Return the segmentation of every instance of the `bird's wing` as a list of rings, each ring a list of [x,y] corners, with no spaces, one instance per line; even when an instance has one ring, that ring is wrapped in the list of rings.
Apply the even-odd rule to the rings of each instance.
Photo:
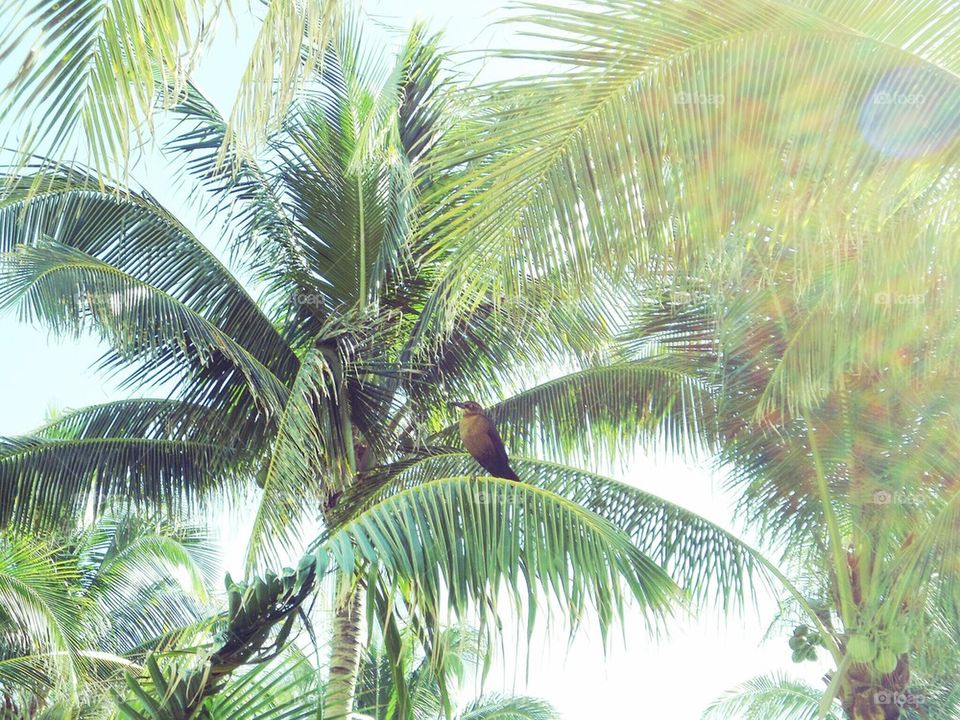
[[[465,444],[468,450],[478,463],[494,476],[501,466],[503,453],[498,446],[495,436],[485,429],[465,438]]]
[[[487,427],[487,439],[490,447],[489,460],[481,463],[493,476],[511,480],[520,480],[511,467],[504,443],[493,421],[488,418]]]
[[[487,430],[492,448],[492,460],[498,470],[507,471],[510,469],[509,462],[504,443],[500,435],[494,422],[491,419],[487,424]]]
[[[492,476],[510,479],[518,479],[510,467],[504,444],[492,420],[485,416],[472,416],[461,421],[461,438],[467,450],[484,469]]]

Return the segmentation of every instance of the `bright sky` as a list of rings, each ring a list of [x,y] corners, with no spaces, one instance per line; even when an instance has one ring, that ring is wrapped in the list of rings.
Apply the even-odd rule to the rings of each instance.
[[[792,664],[786,636],[781,634],[765,644],[761,640],[777,609],[774,600],[762,597],[760,611],[745,618],[720,619],[717,615],[677,621],[669,637],[656,642],[647,637],[638,616],[631,618],[626,627],[626,643],[617,641],[606,656],[595,633],[585,633],[568,649],[565,637],[544,633],[535,636],[531,650],[529,680],[525,682],[521,649],[495,664],[486,688],[529,693],[550,700],[568,720],[592,718],[694,720],[712,699],[743,681],[765,672],[780,671],[816,684],[827,667],[810,663]],[[73,408],[118,397],[119,393],[108,381],[88,370],[100,353],[93,341],[49,341],[44,331],[21,325],[14,316],[0,316],[0,369],[5,403],[0,404],[0,435],[22,434],[41,423],[50,408]],[[518,43],[505,26],[486,31],[491,22],[504,16],[507,3],[494,0],[472,0],[468,3],[439,0],[367,0],[362,4],[372,23],[382,24],[378,32],[387,33],[390,27],[405,29],[416,19],[427,20],[432,28],[444,31],[447,46],[474,50]],[[695,511],[727,527],[733,527],[730,499],[718,491],[719,479],[704,467],[693,467],[665,458],[645,458],[623,479]],[[249,26],[235,33],[227,26],[202,64],[196,78],[201,88],[223,109],[229,108],[254,33]],[[188,220],[194,216],[162,165],[152,165],[133,174],[176,214]],[[240,576],[236,538],[227,547],[227,566]],[[505,65],[488,66],[483,74],[503,76]],[[531,71],[519,61],[509,65],[518,75]],[[199,232],[202,239],[217,234]]]

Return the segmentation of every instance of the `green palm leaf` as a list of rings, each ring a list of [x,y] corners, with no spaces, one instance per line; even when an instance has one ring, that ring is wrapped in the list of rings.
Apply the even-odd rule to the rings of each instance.
[[[406,79],[410,70],[408,54],[404,52],[394,70],[384,78],[374,71],[357,35],[345,30],[320,73],[321,90],[314,99],[303,99],[285,121],[284,136],[276,142],[277,183],[290,200],[288,213],[297,221],[292,227],[299,258],[312,277],[303,277],[300,282],[320,299],[315,304],[328,309],[360,303],[362,307],[379,295],[386,278],[404,260],[412,203],[413,179],[397,127]]]
[[[547,702],[536,698],[517,696],[486,695],[470,702],[459,716],[459,720],[557,720],[560,716]]]
[[[206,532],[196,527],[173,526],[160,520],[143,520],[113,516],[109,512],[79,536],[76,552],[86,595],[103,615],[105,631],[101,637],[102,647],[126,654],[162,641],[165,637],[201,622],[217,563]]]
[[[636,450],[638,443],[664,446],[674,451],[696,453],[712,446],[716,442],[715,410],[712,390],[696,372],[669,359],[656,357],[628,363],[615,363],[576,371],[522,391],[488,408],[510,452],[532,456],[542,453],[559,460],[577,459],[588,463],[607,458],[628,456]],[[454,442],[455,432],[451,427],[438,437],[448,445]]]
[[[323,0],[319,2],[299,2],[295,0],[267,0],[262,24],[241,79],[241,87],[231,113],[220,155],[221,160],[231,155],[241,158],[251,154],[265,138],[293,102],[297,92],[316,69],[323,67],[325,53],[343,25],[349,22],[351,15],[342,0]]]
[[[268,282],[274,289],[288,295],[297,292],[297,278],[302,278],[307,271],[295,245],[296,228],[292,203],[284,194],[274,174],[275,158],[268,152],[267,157],[230,154],[221,163],[221,149],[226,141],[228,125],[218,110],[195,85],[190,84],[179,103],[171,110],[179,119],[177,133],[165,145],[166,150],[183,161],[185,170],[200,182],[200,189],[211,197],[210,211],[220,213],[231,220],[232,242],[237,250],[242,249],[244,253],[235,253],[249,269]],[[280,139],[271,136],[270,148],[282,140],[282,131]]]
[[[890,569],[886,606],[892,614],[901,603],[913,605],[928,594],[935,599],[939,607],[945,610],[952,623],[960,622],[960,592],[953,580],[957,565],[956,559],[960,550],[960,543],[954,530],[960,519],[960,494],[950,493],[940,504],[937,511],[925,526],[914,527],[903,544],[901,551]]]
[[[201,622],[201,604],[207,595],[207,582],[211,548],[205,535],[196,528],[172,526],[157,519],[120,518],[109,512],[89,526],[57,543],[45,544],[6,532],[0,538],[0,614],[5,624],[5,639],[0,660],[0,682],[21,708],[41,704],[51,710],[61,702],[72,709],[68,717],[86,717],[86,712],[103,712],[107,689],[127,672],[141,672],[138,662],[147,648],[162,647],[174,637],[189,644],[209,633],[209,621]],[[79,716],[78,696],[85,708]]]
[[[637,600],[652,623],[668,611],[676,589],[669,577],[609,521],[551,492],[520,483],[495,479],[448,478],[410,487],[379,502],[335,530],[321,545],[335,558],[342,572],[351,574],[368,565],[372,574],[383,573],[388,586],[404,585],[424,610],[436,616],[442,606],[461,616],[473,606],[485,615],[487,607],[496,607],[498,590],[502,589],[518,604],[525,603],[533,619],[541,592],[560,603],[573,628],[591,607],[597,612],[603,632],[630,596]]]
[[[289,652],[273,662],[256,666],[234,679],[221,691],[205,703],[205,708],[212,720],[296,720],[317,717],[317,671],[301,656],[294,652]]]
[[[94,258],[114,282],[151,287],[186,320],[190,318],[208,339],[225,343],[236,351],[199,353],[181,336],[168,337],[166,350],[137,340],[136,332],[120,324],[108,297],[92,297],[113,321],[112,331],[123,350],[116,348],[101,360],[107,369],[130,369],[126,382],[134,386],[178,383],[180,394],[192,402],[232,408],[230,425],[243,435],[256,417],[250,407],[254,401],[247,377],[227,355],[242,356],[249,370],[260,364],[282,379],[296,372],[297,360],[270,321],[235,278],[189,231],[148,195],[99,189],[94,178],[82,171],[41,172],[35,179],[26,178],[13,183],[3,194],[0,203],[0,248],[20,249],[41,263],[36,246],[53,240]],[[56,303],[58,321],[74,328],[82,319],[95,324],[99,316],[84,315],[89,309],[88,298],[75,298],[74,303]],[[267,393],[275,395],[280,389],[260,368],[254,373],[274,388]],[[143,300],[145,290],[126,290]],[[69,316],[71,307],[81,314],[71,322]],[[37,194],[31,197],[31,185],[37,181]],[[162,333],[169,329],[153,323],[154,329]],[[16,261],[9,261],[5,268],[11,271]],[[35,249],[22,250],[25,244]]]
[[[0,10],[9,23],[0,36],[0,58],[10,56],[22,64],[4,91],[6,104],[0,120],[14,120],[24,152],[42,146],[58,156],[81,140],[101,176],[127,170],[132,149],[151,132],[155,108],[176,105],[201,50],[208,41],[223,4],[194,0],[146,0],[134,4],[115,0],[86,0],[65,6],[52,2],[28,3],[21,0],[4,0]],[[245,153],[262,141],[267,130],[291,102],[293,94],[316,65],[340,22],[342,10],[338,0],[316,3],[270,0],[244,74],[225,141]]]
[[[702,720],[726,720],[733,717],[743,720],[842,720],[845,716],[837,703],[823,716],[819,711],[823,692],[802,682],[791,680],[782,675],[770,675],[755,678],[742,684],[711,704],[702,716]]]
[[[413,176],[411,161],[431,145],[437,119],[439,56],[435,41],[420,28],[413,29],[391,73],[381,71],[363,40],[355,18],[341,25],[327,48],[325,60],[315,73],[315,84],[292,104],[264,150],[255,157],[236,158],[233,172],[219,163],[219,151],[228,131],[227,122],[193,85],[175,110],[186,126],[167,146],[185,158],[187,171],[204,181],[214,200],[214,208],[227,211],[236,222],[235,243],[254,270],[270,282],[272,291],[299,296],[292,301],[306,305],[316,313],[380,293],[386,275],[395,270],[405,255],[404,238],[408,232]]]
[[[180,506],[206,493],[228,493],[249,462],[243,434],[228,426],[223,414],[176,400],[134,399],[116,401],[65,413],[30,436],[0,439],[0,474],[4,479],[2,522],[16,526],[49,528],[64,522],[72,526],[77,514],[91,500],[96,511],[113,495],[146,506]]]
[[[191,67],[185,61],[207,33],[197,31],[195,24],[213,9],[201,0],[150,0],[140,3],[127,3],[116,0],[86,0],[63,6],[51,2],[33,3],[5,0],[1,10],[10,23],[4,36],[0,36],[0,52],[4,55],[34,45],[23,61],[19,72],[6,89],[6,106],[0,118],[20,120],[19,115],[27,116],[22,128],[25,150],[44,142],[55,154],[63,151],[82,134],[96,166],[106,173],[126,163],[136,136],[151,116],[156,97],[169,91],[176,95]]]
[[[85,607],[86,601],[63,591],[76,576],[69,563],[56,559],[54,550],[34,540],[27,539],[19,540],[6,537],[0,540],[0,610],[11,621],[11,631],[24,633],[50,661],[46,667],[54,669],[65,678],[70,688],[75,692],[78,679],[78,653],[82,631],[79,609]],[[38,669],[32,662],[16,661],[16,665],[7,663],[5,672],[27,673],[36,681]]]
[[[0,660],[0,685],[39,692],[49,692],[56,688],[56,682],[50,670],[51,657],[42,655],[31,655],[29,656],[5,657]]]
[[[341,489],[345,481],[352,473],[354,464],[350,424],[337,400],[345,393],[342,374],[331,365],[328,351],[315,347],[303,359],[284,408],[277,422],[277,433],[260,482],[263,490],[248,543],[247,568],[249,572],[269,560],[276,560],[282,548],[297,547],[304,522],[320,515],[322,499]]]
[[[52,439],[39,436],[0,439],[0,524],[28,528],[47,528],[66,522],[72,525],[81,509],[91,500],[97,508],[110,496],[119,496],[138,506],[164,504],[172,508],[187,502],[200,493],[223,489],[232,476],[235,459],[232,448],[210,442],[128,437],[81,437]]]
[[[121,437],[203,441],[211,442],[220,441],[225,445],[231,445],[240,452],[239,433],[224,427],[225,419],[222,413],[204,406],[175,399],[131,398],[87,406],[81,409],[63,411],[37,430],[34,434],[50,439],[95,438]]]
[[[165,364],[171,374],[194,362],[204,367],[220,356],[233,365],[244,378],[251,393],[267,411],[281,406],[286,392],[281,380],[246,349],[210,321],[168,293],[84,252],[58,243],[50,242],[35,246],[19,246],[1,275],[0,307],[19,307],[22,316],[31,321],[44,322],[57,331],[71,331],[78,335],[92,326],[110,344],[121,359],[134,358],[154,361],[150,370],[154,380]]]
[[[74,248],[117,268],[174,297],[237,339],[263,363],[281,372],[292,360],[272,323],[234,275],[176,218],[146,192],[125,191],[118,187],[104,186],[93,176],[79,168],[57,169],[44,167],[33,175],[6,178],[6,184],[0,194],[0,252],[12,251],[19,245],[37,245],[52,241]]]
[[[542,488],[602,517],[623,531],[640,550],[668,572],[677,584],[699,602],[713,600],[726,610],[745,602],[757,581],[770,579],[765,573],[766,560],[753,549],[728,532],[692,512],[632,486],[578,468],[514,455],[510,461],[523,482]],[[377,499],[388,498],[400,489],[417,486],[444,478],[470,474],[478,469],[472,457],[462,452],[428,456],[412,463],[398,463],[395,469],[385,469]],[[365,485],[377,483],[372,477]]]
[[[451,311],[461,311],[487,293],[520,295],[532,274],[521,269],[562,272],[569,282],[586,284],[606,270],[632,283],[639,278],[670,279],[678,270],[736,285],[751,267],[769,279],[786,270],[800,288],[825,258],[840,262],[875,244],[875,232],[895,234],[894,247],[906,251],[927,235],[939,236],[953,221],[931,211],[930,197],[943,197],[944,169],[957,161],[958,55],[954,44],[927,39],[928,23],[942,20],[947,29],[957,24],[925,0],[898,6],[898,13],[882,14],[868,3],[736,1],[710,4],[689,0],[662,5],[633,0],[599,0],[568,9],[529,3],[521,27],[537,37],[540,50],[505,50],[504,55],[550,63],[547,73],[490,85],[479,92],[486,115],[461,126],[433,159],[443,167],[457,170],[448,186],[436,188],[436,206],[422,230],[437,255],[459,257],[444,280],[461,290]],[[852,273],[858,283],[837,289],[868,303],[890,270],[889,256],[868,252]],[[929,100],[924,109],[883,105],[882,92],[920,93]],[[824,153],[821,138],[830,136],[832,152]],[[922,209],[901,217],[901,210],[915,204]]]

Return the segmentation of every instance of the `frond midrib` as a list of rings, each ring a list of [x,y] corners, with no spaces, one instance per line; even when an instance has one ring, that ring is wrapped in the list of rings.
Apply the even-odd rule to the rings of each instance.
[[[76,447],[91,446],[107,444],[132,445],[138,444],[167,446],[177,448],[209,449],[232,452],[232,448],[216,443],[188,440],[176,440],[164,438],[139,438],[117,437],[64,439],[44,437],[25,436],[25,440],[40,440],[37,444],[24,445],[10,452],[6,452],[0,455],[0,463],[5,463],[10,460],[43,452],[55,447]]]

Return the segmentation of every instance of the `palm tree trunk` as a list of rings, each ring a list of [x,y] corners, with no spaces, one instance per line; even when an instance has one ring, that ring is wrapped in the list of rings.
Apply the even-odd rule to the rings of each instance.
[[[900,707],[893,703],[885,700],[886,695],[883,690],[878,690],[873,693],[863,693],[844,705],[846,714],[852,720],[898,720],[901,716]]]
[[[342,577],[338,591],[338,605],[335,611],[332,628],[332,643],[330,659],[330,671],[323,708],[323,720],[350,720],[359,668],[361,646],[360,639],[360,623],[362,614],[363,596],[359,589],[353,586],[352,578]]]
[[[911,696],[907,693],[909,682],[909,660],[907,655],[902,655],[894,672],[882,676],[878,679],[873,677],[870,670],[862,666],[853,666],[847,675],[840,697],[844,711],[849,720],[900,720],[903,716],[903,707],[910,703]]]

